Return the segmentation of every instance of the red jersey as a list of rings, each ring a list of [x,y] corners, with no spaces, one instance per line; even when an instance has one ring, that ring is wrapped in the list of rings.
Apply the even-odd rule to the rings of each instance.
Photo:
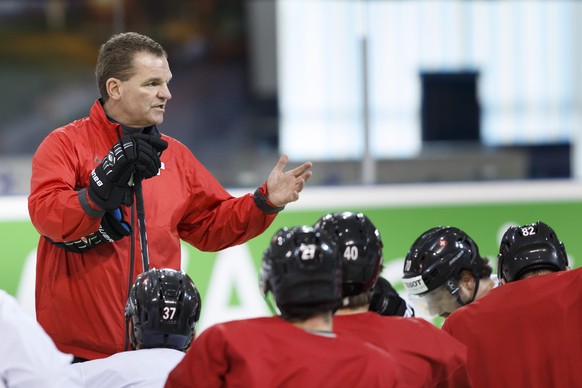
[[[537,276],[517,281],[494,288],[485,296],[453,312],[444,322],[443,329],[468,346],[468,368],[474,387],[501,387],[505,386],[534,388],[561,387],[582,387],[582,330],[582,269],[578,269]]]
[[[418,318],[408,318],[381,316],[373,312],[362,313],[346,315],[335,315],[334,320],[334,331],[340,336],[347,336],[370,343],[390,352],[400,366],[402,387],[470,387],[466,366],[467,349],[464,345],[425,320]]]
[[[266,317],[253,319],[233,321],[215,325],[202,332],[195,340],[191,348],[183,359],[170,374],[166,383],[166,388],[185,387],[250,387],[257,388],[288,387],[292,388],[355,387],[396,387],[399,372],[393,359],[389,354],[374,346],[346,338],[325,336],[304,331],[278,317]]]
[[[37,319],[61,351],[86,359],[101,358],[124,350],[125,329],[124,310],[129,286],[142,269],[138,227],[134,231],[135,238],[134,269],[130,275],[130,238],[124,238],[114,243],[105,243],[83,253],[73,253],[53,245],[41,236],[37,252],[36,299]],[[233,198],[182,143],[162,134],[168,145],[161,157],[162,167],[158,176],[142,181],[150,262],[150,267],[180,269],[180,239],[203,251],[215,251],[244,242],[262,233],[274,219],[275,215],[265,213],[257,207],[251,194],[238,198]],[[56,242],[77,240],[98,230],[101,218],[89,216],[82,207],[78,196],[79,190],[88,187],[90,173],[118,140],[121,132],[120,125],[108,120],[100,103],[96,101],[91,109],[90,116],[73,122],[50,133],[40,145],[32,160],[31,192],[28,201],[30,216],[33,224],[40,234]],[[131,212],[129,207],[121,206],[125,219],[130,223]]]

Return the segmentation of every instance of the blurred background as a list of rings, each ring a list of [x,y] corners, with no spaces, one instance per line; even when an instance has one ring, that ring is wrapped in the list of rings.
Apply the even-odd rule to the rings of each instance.
[[[167,49],[174,77],[170,85],[172,96],[161,131],[185,143],[225,187],[254,187],[262,183],[282,152],[289,154],[293,166],[309,159],[314,162],[314,185],[388,184],[393,183],[546,179],[568,179],[579,177],[576,141],[580,131],[582,108],[582,3],[578,1],[344,0],[0,0],[0,191],[4,195],[28,195],[31,157],[48,132],[86,114],[98,95],[93,72],[99,46],[115,32],[136,31],[153,37]]]

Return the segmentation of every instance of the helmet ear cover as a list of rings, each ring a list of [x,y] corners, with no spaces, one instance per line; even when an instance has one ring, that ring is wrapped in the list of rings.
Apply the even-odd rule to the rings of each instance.
[[[527,272],[540,269],[546,269],[554,271],[559,271],[567,269],[568,265],[568,259],[564,244],[560,241],[552,228],[539,220],[534,223],[519,226],[512,226],[507,229],[501,241],[498,256],[498,277],[506,282],[511,282],[521,279]]]
[[[186,350],[195,336],[195,326],[199,319],[201,308],[201,301],[200,294],[189,276],[182,271],[170,269],[152,269],[139,275],[131,288],[125,309],[126,323],[132,329],[129,334],[131,344],[133,348],[171,348],[179,350]]]
[[[334,241],[327,233],[314,229],[309,226],[288,228],[281,228],[273,237],[269,246],[264,252],[260,273],[260,287],[263,294],[272,293],[276,303],[283,315],[296,316],[309,316],[315,313],[338,308],[341,302],[341,260],[337,253],[337,247]]]
[[[338,246],[338,254],[342,257],[343,283],[343,297],[354,296],[372,290],[378,280],[383,265],[383,244],[379,231],[364,213],[339,212],[323,215],[314,225],[315,229],[324,231],[332,237]]]

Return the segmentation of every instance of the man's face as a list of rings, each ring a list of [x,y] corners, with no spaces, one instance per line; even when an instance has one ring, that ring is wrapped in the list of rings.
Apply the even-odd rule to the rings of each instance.
[[[411,296],[411,300],[415,306],[426,313],[430,316],[435,316],[448,317],[448,315],[460,307],[456,297],[449,292],[444,285],[421,296]]]
[[[129,127],[140,128],[162,123],[167,101],[172,97],[168,88],[168,84],[172,77],[168,62],[164,56],[160,57],[147,53],[137,53],[134,59],[134,67],[135,73],[127,80],[120,83],[119,117],[115,119]]]
[[[476,295],[476,280],[469,272],[464,270],[459,281],[451,279],[447,281],[448,285],[444,284],[432,291],[421,295],[411,295],[411,299],[419,309],[422,309],[431,316],[440,316],[446,318],[455,310],[475,299]],[[454,296],[449,290],[459,287]]]

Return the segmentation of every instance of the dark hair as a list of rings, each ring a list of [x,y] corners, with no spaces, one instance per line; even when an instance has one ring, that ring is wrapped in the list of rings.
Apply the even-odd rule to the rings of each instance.
[[[116,78],[124,81],[130,78],[133,74],[133,62],[136,54],[143,52],[167,58],[167,53],[161,45],[149,37],[133,32],[127,32],[114,35],[105,43],[100,48],[95,71],[97,84],[103,101],[107,101],[109,97],[107,91],[106,83],[109,78]]]
[[[483,267],[480,276],[481,279],[485,279],[490,278],[491,275],[493,271],[493,269],[489,263],[490,259],[486,257],[481,257],[481,258],[483,262]]]
[[[342,308],[349,308],[353,309],[363,307],[369,306],[371,302],[373,293],[372,294],[372,290],[368,290],[356,295],[350,296],[344,298]]]

